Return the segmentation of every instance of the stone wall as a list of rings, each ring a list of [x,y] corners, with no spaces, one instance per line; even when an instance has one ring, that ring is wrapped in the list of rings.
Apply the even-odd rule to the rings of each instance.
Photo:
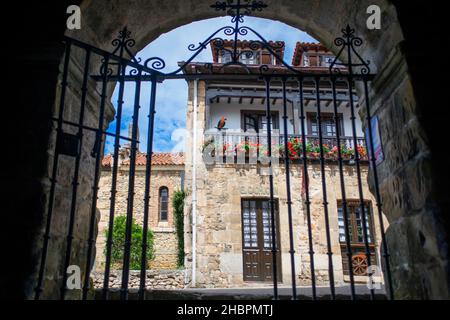
[[[396,299],[436,299],[440,297],[449,297],[449,289],[447,279],[449,273],[448,264],[448,246],[445,228],[445,221],[439,216],[440,210],[436,202],[441,191],[436,189],[431,178],[433,174],[432,156],[429,147],[429,142],[424,131],[421,127],[418,106],[415,100],[412,82],[407,70],[407,66],[402,54],[402,49],[399,45],[385,61],[385,66],[374,81],[370,94],[372,116],[378,116],[380,120],[380,132],[386,160],[377,167],[380,190],[384,210],[388,215],[390,225],[386,234],[391,256],[392,270]],[[361,108],[361,114],[363,118],[367,117],[366,108]],[[370,187],[372,192],[376,191],[373,178]],[[364,105],[365,99],[360,104]]]
[[[77,192],[74,196],[74,189],[75,157],[55,153],[56,143],[56,121],[51,121],[51,132],[48,144],[48,161],[46,171],[46,178],[41,180],[42,185],[45,195],[40,199],[45,218],[35,236],[36,243],[43,243],[48,215],[51,211],[48,250],[42,288],[43,292],[41,298],[53,299],[60,297],[62,282],[65,272],[65,258],[68,247],[69,229],[72,205],[74,202],[73,227],[69,265],[76,265],[80,267],[83,285],[87,261],[87,255],[90,237],[90,227],[91,214],[95,215],[93,229],[94,241],[97,234],[96,223],[99,219],[99,213],[97,209],[92,210],[94,181],[96,157],[91,154],[96,140],[95,132],[84,130],[82,134],[82,146],[80,152],[80,166],[78,174]],[[72,48],[73,55],[69,61],[63,120],[79,124],[82,75],[82,67],[76,57],[82,56],[82,49]],[[88,92],[86,96],[85,115],[82,124],[94,128],[99,128],[98,106],[100,105],[100,86],[90,78],[87,82]],[[102,129],[106,130],[109,122],[113,119],[115,111],[111,102],[106,99],[105,104],[104,121]],[[34,268],[35,272],[30,280],[35,286],[28,288],[27,295],[33,295],[36,288],[40,263],[35,263]],[[50,200],[51,180],[55,156],[58,156],[55,179],[54,198]],[[75,135],[79,132],[76,126],[64,124],[61,129],[66,133]],[[66,299],[77,299],[81,296],[79,290],[67,290]],[[62,73],[60,73],[56,89],[56,96],[60,97],[62,88]],[[34,257],[40,262],[42,253],[42,245],[34,253]],[[60,106],[55,103],[52,116],[59,115]],[[94,256],[91,256],[91,267],[94,262]],[[60,72],[64,69],[60,64]],[[53,199],[53,206],[49,207]],[[102,150],[99,155],[102,159]]]
[[[198,179],[197,232],[197,287],[228,287],[249,285],[243,280],[241,202],[243,198],[262,198],[269,199],[269,177],[260,175],[258,166],[216,165],[212,167],[203,167]],[[291,168],[292,211],[296,273],[300,284],[307,285],[311,283],[311,277],[306,210],[304,204],[305,199],[302,195],[302,169],[298,165]],[[312,228],[316,279],[318,285],[328,285],[328,266],[327,243],[322,192],[322,179],[319,164],[312,164],[309,169]],[[330,233],[333,256],[333,269],[336,284],[343,284],[345,280],[342,268],[342,255],[339,240],[338,213],[338,200],[342,200],[338,165],[326,165],[325,175],[327,190]],[[286,189],[284,168],[280,167],[280,172],[274,176],[274,196],[279,202],[282,280],[284,284],[289,284],[291,279]],[[376,258],[378,267],[382,265],[380,253],[381,233],[374,198],[368,189],[367,178],[368,166],[362,166],[362,174],[363,198],[370,201],[375,232]],[[346,199],[359,200],[358,185],[355,166],[346,166],[344,171]],[[188,213],[192,211],[189,194],[186,203]],[[191,257],[190,238],[187,244],[188,259]],[[385,226],[389,225],[383,217]]]
[[[174,227],[174,220],[172,202],[174,192],[181,189],[181,181],[180,170],[184,170],[184,166],[154,166],[152,169],[150,195],[149,218],[148,228],[154,232],[154,249],[155,259],[149,262],[149,267],[153,269],[173,269],[177,267],[177,262],[178,242]],[[97,250],[95,271],[99,271],[104,270],[104,264],[105,258],[104,251],[106,239],[105,232],[108,227],[109,220],[112,173],[109,168],[105,168],[102,172],[99,184],[99,194],[98,207],[100,214],[99,232],[96,245]],[[144,210],[145,174],[145,167],[137,166],[135,181],[133,217],[138,224],[142,226]],[[118,171],[115,216],[122,215],[126,215],[127,211],[129,166],[121,166]],[[159,221],[159,191],[162,186],[169,188],[169,208],[167,221]]]
[[[146,275],[146,289],[163,289],[167,290],[172,289],[181,289],[185,288],[185,270],[147,270]],[[120,288],[121,284],[121,270],[113,270],[110,275],[109,288],[113,289],[116,288]],[[129,289],[135,289],[139,288],[140,280],[140,271],[131,270],[129,276]],[[95,288],[99,289],[103,288],[103,272],[93,272],[92,276]]]

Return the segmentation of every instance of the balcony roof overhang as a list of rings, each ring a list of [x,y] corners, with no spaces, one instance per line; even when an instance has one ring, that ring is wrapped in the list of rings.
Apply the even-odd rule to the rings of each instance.
[[[208,99],[211,104],[224,102],[230,104],[235,101],[241,104],[251,104],[249,105],[258,104],[265,104],[267,98],[262,96],[253,95],[223,94],[219,94],[221,95],[216,95]],[[271,95],[270,99],[273,106],[278,103],[282,103],[283,97],[280,95],[277,96]],[[294,100],[288,99],[285,100],[290,104],[292,104]]]
[[[244,88],[233,90],[233,88],[224,87],[222,88],[215,86],[216,91],[207,98],[211,104],[215,104],[224,102],[230,104],[235,101],[241,104],[245,103],[250,104],[265,104],[266,100],[265,91],[249,90],[244,93]],[[344,93],[337,93],[336,98],[337,106],[338,108],[350,106],[349,95]],[[316,102],[316,95],[314,91],[304,90],[303,95],[304,106],[306,107]],[[334,100],[332,92],[321,92],[320,98],[321,104],[327,107],[331,107]],[[283,95],[281,90],[275,88],[271,93],[270,96],[273,105],[283,101]],[[290,94],[294,93],[298,95],[298,89],[289,89]],[[288,103],[293,103],[295,99],[287,98]],[[354,94],[354,101],[359,101],[358,100],[357,96]],[[359,104],[355,102],[355,107],[358,108]]]

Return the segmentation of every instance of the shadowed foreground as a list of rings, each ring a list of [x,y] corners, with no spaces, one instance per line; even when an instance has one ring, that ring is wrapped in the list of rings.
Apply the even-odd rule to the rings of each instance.
[[[145,299],[148,300],[272,300],[273,296],[273,288],[237,288],[215,289],[192,289],[170,290],[147,290]],[[351,295],[349,286],[336,286],[336,300],[351,300]],[[356,285],[356,300],[370,300],[370,290],[364,285]],[[298,287],[297,292],[298,300],[312,300],[311,287]],[[330,300],[331,298],[329,287],[317,287],[317,300]],[[279,290],[279,298],[282,300],[290,300],[292,296],[292,289],[288,287],[281,287]],[[386,294],[384,288],[375,291],[375,300],[386,300]],[[120,300],[120,289],[111,289],[109,299],[116,300]],[[129,300],[138,300],[138,291],[135,289],[129,289]],[[101,299],[101,290],[96,290],[96,299]]]

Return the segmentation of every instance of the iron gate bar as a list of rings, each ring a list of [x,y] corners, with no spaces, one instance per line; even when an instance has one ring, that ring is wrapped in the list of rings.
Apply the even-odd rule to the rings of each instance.
[[[94,53],[98,54],[100,56],[104,57],[108,56],[109,60],[113,60],[120,64],[123,64],[133,68],[142,70],[142,72],[146,72],[154,75],[159,74],[163,74],[157,70],[141,64],[136,61],[131,60],[117,55],[104,50],[85,43],[73,38],[64,35],[64,42],[73,44],[80,48],[89,49]],[[101,79],[102,75],[98,76],[93,76],[93,78],[98,77]],[[97,81],[103,81],[98,78]]]
[[[76,213],[77,201],[77,194],[79,183],[79,172],[81,156],[83,144],[83,130],[82,126],[84,122],[87,92],[87,87],[89,76],[89,67],[91,54],[91,50],[86,50],[85,61],[83,75],[83,79],[81,91],[82,92],[79,119],[79,125],[77,135],[79,139],[79,149],[75,161],[74,174],[72,186],[72,195],[69,219],[69,223],[67,239],[67,244],[63,276],[63,280],[61,288],[61,300],[64,300],[67,288],[66,282],[68,277],[67,270],[69,266],[71,258],[74,225],[74,221]]]
[[[358,148],[355,119],[355,108],[354,99],[352,93],[355,77],[356,76],[370,74],[370,61],[364,61],[355,49],[355,47],[361,46],[363,42],[361,38],[355,36],[355,29],[352,29],[348,24],[347,27],[342,30],[343,37],[336,38],[334,42],[336,46],[341,47],[334,60],[329,67],[330,73],[339,73],[339,69],[334,68],[337,65],[345,65],[348,70],[348,73],[346,77],[348,87],[351,116],[352,131],[354,148],[354,154],[357,171],[358,190],[360,203],[360,213],[362,216],[362,224],[365,252],[368,268],[371,266],[371,254],[368,241],[368,237],[366,221],[366,211],[362,186],[360,167],[360,156]],[[344,64],[338,61],[345,49],[346,49],[348,63]],[[375,294],[372,287],[370,290],[370,296],[371,300],[375,300]],[[353,58],[354,54],[359,61],[354,62]],[[360,72],[355,72],[354,68],[360,68]],[[371,239],[375,238],[373,233]]]
[[[278,301],[278,277],[277,254],[277,243],[276,230],[279,226],[275,224],[275,213],[274,188],[272,158],[272,128],[270,92],[270,77],[265,78],[266,88],[266,108],[267,130],[267,143],[268,147],[269,167],[269,171],[270,205],[270,211],[272,242],[272,261],[273,265],[272,270],[273,289],[274,293],[273,299]]]
[[[82,299],[86,301],[90,285],[89,281],[90,277],[92,254],[95,241],[95,224],[97,205],[99,186],[98,188],[98,183],[100,175],[101,159],[101,152],[103,136],[102,130],[104,126],[105,109],[107,96],[107,86],[108,84],[107,79],[108,75],[109,55],[105,55],[102,65],[105,67],[103,75],[104,79],[102,83],[102,89],[100,97],[101,98],[100,105],[98,126],[99,130],[97,132],[94,147],[93,154],[95,154],[95,170],[92,190],[93,190],[91,210],[89,225],[88,247],[86,260],[84,284],[82,291]]]
[[[62,123],[65,124],[75,127],[94,132],[96,132],[100,131],[103,135],[108,136],[115,137],[118,136],[114,133],[113,133],[103,130],[91,127],[84,125],[77,124],[77,123],[65,120],[63,120]],[[130,142],[134,140],[131,138],[119,135],[120,140],[125,140]],[[58,118],[54,117],[53,117],[50,119],[56,122],[58,121]]]
[[[42,288],[45,273],[47,254],[50,237],[53,210],[57,171],[58,167],[59,154],[55,147],[52,171],[50,192],[49,193],[47,217],[42,250],[37,285],[35,289],[35,300],[39,300],[43,289]],[[65,97],[67,85],[68,70],[70,59],[70,55],[72,44],[69,40],[66,44],[64,56],[64,63],[61,87],[61,91],[59,109],[59,116],[56,131],[56,145],[58,145],[58,141],[63,133],[62,124],[65,105]]]
[[[336,80],[333,76],[332,80],[333,98],[333,106],[335,121],[336,132],[338,151],[338,162],[340,177],[340,183],[342,200],[342,204],[344,223],[344,228],[346,244],[346,252],[349,268],[350,285],[351,293],[351,299],[356,300],[354,279],[352,264],[352,254],[350,237],[349,233],[348,218],[348,210],[346,196],[345,181],[343,167],[343,162],[341,146],[340,119],[338,113],[338,108],[336,98]]]
[[[240,0],[237,0],[237,4],[234,8],[230,9],[232,13],[232,10],[235,9],[236,11],[235,16],[232,18],[235,20],[234,39],[235,43],[237,43],[238,39],[239,22],[243,21],[242,20],[242,17],[240,13],[241,5]],[[238,58],[237,51],[237,46],[234,46],[233,49],[233,61],[236,62],[237,62],[239,57]]]
[[[370,268],[371,264],[371,255],[368,240],[367,228],[365,216],[366,216],[366,208],[362,186],[361,170],[360,165],[360,154],[358,149],[358,145],[355,120],[356,120],[354,103],[352,95],[350,98],[351,124],[352,122],[352,133],[354,148],[354,158],[357,170],[357,174],[358,190],[360,206],[360,213],[362,217],[362,225],[364,242],[365,250],[365,255],[367,260],[368,268]],[[348,89],[352,91],[353,83],[351,76],[349,76],[348,81]],[[374,289],[370,289],[370,296],[372,301],[375,297]],[[372,239],[374,236],[372,234]]]
[[[296,285],[295,258],[295,251],[293,230],[292,215],[291,183],[290,182],[290,165],[288,142],[288,121],[287,108],[286,85],[286,78],[282,78],[283,96],[283,115],[284,137],[285,167],[286,185],[287,199],[288,215],[289,235],[289,239],[290,249],[289,251],[291,260],[292,294],[292,299],[295,300],[297,299]],[[270,123],[267,124],[270,126]],[[271,130],[271,127],[268,128]]]
[[[319,136],[320,162],[320,166],[322,181],[322,193],[324,210],[325,226],[326,230],[327,246],[327,251],[329,267],[328,274],[329,272],[329,279],[331,295],[331,299],[335,301],[335,293],[334,274],[332,256],[333,254],[331,244],[330,226],[329,222],[328,201],[326,185],[325,165],[325,161],[323,143],[323,138],[321,114],[320,87],[319,89],[320,75],[315,80],[317,112],[317,123]]]
[[[280,79],[285,78],[289,79],[290,78],[294,79],[301,74],[304,79],[313,79],[318,75],[317,73],[301,72],[297,73],[283,74],[236,74],[232,73],[198,74],[168,74],[158,73],[157,75],[151,74],[150,75],[144,74],[140,77],[142,82],[151,82],[155,76],[158,82],[163,82],[169,80],[193,80],[197,79],[202,80],[226,80],[232,77],[236,80],[259,80],[263,81],[265,77],[278,78]],[[354,75],[353,80],[366,80],[370,81],[374,79],[375,75],[373,74],[366,74],[362,75]],[[137,81],[138,76],[132,75],[127,75],[123,77],[124,81],[131,82]],[[113,82],[117,82],[120,77],[118,76],[110,76],[107,81]],[[326,80],[330,80],[334,75],[321,74],[322,79]],[[98,75],[92,75],[91,78],[95,81],[100,82],[102,77]],[[344,79],[348,76],[344,73],[339,78]]]
[[[131,240],[133,212],[134,199],[135,175],[136,158],[137,148],[137,130],[139,115],[140,103],[141,81],[137,80],[136,84],[133,119],[132,130],[132,140],[130,151],[130,162],[128,190],[126,226],[125,236],[124,251],[123,266],[122,279],[121,292],[120,296],[121,300],[128,300],[128,286],[129,276],[130,260]],[[142,73],[141,68],[137,69],[138,74]]]
[[[305,194],[305,199],[304,203],[306,207],[306,212],[308,228],[308,237],[310,265],[311,272],[312,295],[312,299],[317,300],[316,287],[315,271],[314,254],[315,254],[314,250],[312,230],[311,215],[311,205],[309,189],[309,179],[308,172],[307,155],[306,144],[305,121],[305,115],[303,95],[303,77],[298,77],[299,87],[300,113],[301,128],[302,146],[302,154],[303,174],[302,178],[304,182]]]
[[[377,166],[375,152],[373,143],[374,139],[372,129],[370,106],[368,85],[367,81],[364,81],[365,104],[366,106],[366,119],[368,124],[369,140],[370,142],[368,147],[370,148],[370,159],[372,166],[375,190],[376,204],[379,219],[380,229],[382,240],[383,253],[382,254],[385,261],[385,267],[388,283],[389,293],[389,298],[394,301],[394,293],[393,289],[389,258],[390,256],[385,235],[385,231],[382,213],[382,203],[381,196],[379,188],[379,183],[377,170]]]
[[[117,189],[117,179],[119,160],[120,139],[121,139],[120,133],[122,120],[124,89],[125,84],[123,79],[126,69],[126,65],[120,63],[118,69],[118,74],[120,75],[119,82],[119,92],[117,102],[116,125],[115,137],[114,141],[113,162],[112,173],[111,190],[110,205],[108,227],[108,234],[106,242],[106,248],[105,269],[102,293],[102,297],[105,301],[108,299],[109,289],[109,278],[110,274],[111,260],[113,237],[113,233],[115,212],[115,208]]]
[[[151,84],[150,103],[148,116],[149,120],[147,135],[147,144],[146,167],[144,201],[143,233],[142,244],[141,264],[141,268],[139,290],[139,300],[143,300],[145,297],[147,264],[147,242],[148,224],[150,201],[151,172],[152,165],[153,145],[154,125],[155,113],[156,95],[157,83],[155,78]]]

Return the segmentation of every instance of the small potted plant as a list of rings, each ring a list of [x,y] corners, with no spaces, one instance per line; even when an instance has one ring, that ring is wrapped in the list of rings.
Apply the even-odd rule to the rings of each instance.
[[[360,159],[364,160],[368,160],[368,157],[366,148],[363,146],[359,145],[357,146],[358,152]]]
[[[317,144],[310,143],[310,145],[308,149],[310,150],[309,153],[310,157],[313,159],[319,159],[320,157],[320,146]]]
[[[327,155],[329,159],[336,160],[337,160],[338,156],[338,146],[333,146],[333,148],[331,148]]]
[[[248,157],[250,150],[251,147],[250,146],[249,142],[245,140],[244,140],[237,144],[235,149],[238,156],[244,154],[246,158],[247,157]]]

